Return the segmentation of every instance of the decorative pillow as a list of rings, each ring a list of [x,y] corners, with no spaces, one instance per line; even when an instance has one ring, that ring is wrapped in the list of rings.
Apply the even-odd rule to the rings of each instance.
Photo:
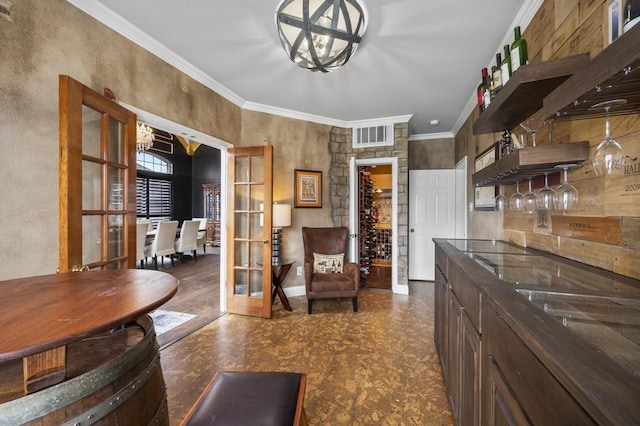
[[[344,253],[334,254],[325,254],[313,253],[314,258],[313,271],[315,273],[343,273]]]

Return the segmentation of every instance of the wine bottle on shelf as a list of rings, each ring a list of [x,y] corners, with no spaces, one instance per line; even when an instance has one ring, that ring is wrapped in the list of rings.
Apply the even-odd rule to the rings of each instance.
[[[512,72],[511,64],[510,49],[510,45],[504,45],[504,57],[502,61],[501,70],[502,85],[504,86],[509,80],[511,76]]]
[[[477,105],[480,112],[484,111],[484,88],[485,80],[488,74],[488,70],[487,68],[483,68],[481,72],[482,78],[480,83],[477,88]]]
[[[515,73],[520,66],[526,65],[528,61],[527,44],[525,39],[521,35],[521,31],[520,26],[515,26],[514,31],[515,39],[511,46],[511,57],[512,73]]]
[[[492,76],[487,73],[483,78],[483,107],[484,109],[488,108],[491,102],[491,96]]]
[[[492,91],[491,93],[493,99],[503,86],[502,75],[501,77],[502,71],[501,69],[502,65],[501,53],[496,53],[496,66],[492,68]]]

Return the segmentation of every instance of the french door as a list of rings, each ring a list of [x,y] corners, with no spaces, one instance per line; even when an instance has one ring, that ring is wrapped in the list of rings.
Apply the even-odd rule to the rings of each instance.
[[[74,270],[135,268],[136,258],[135,231],[136,207],[135,203],[136,185],[135,141],[136,137],[136,115],[68,76],[60,75],[59,80],[59,192],[59,272],[65,272]]]
[[[272,146],[261,146],[257,147],[228,149],[228,187],[229,213],[227,217],[227,241],[228,265],[226,289],[228,312],[267,318],[271,318],[272,286],[271,244],[272,202]]]

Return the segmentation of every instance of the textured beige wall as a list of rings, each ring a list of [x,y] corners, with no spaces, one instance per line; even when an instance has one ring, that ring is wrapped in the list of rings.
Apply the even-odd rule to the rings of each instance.
[[[329,193],[329,173],[331,161],[328,145],[331,126],[244,110],[242,116],[241,145],[252,146],[269,144],[273,146],[273,198],[275,202],[292,204],[292,226],[283,229],[284,256],[296,260],[294,270],[289,273],[283,287],[304,286],[304,277],[295,275],[295,267],[303,265],[304,252],[301,235],[301,226],[333,226]],[[323,172],[322,208],[293,208],[294,188],[294,169],[317,170]]]
[[[443,139],[421,140],[414,140],[410,141],[408,146],[409,152],[409,170],[415,170],[442,169],[451,169],[455,167],[455,142],[454,138],[441,138]]]
[[[101,93],[108,86],[116,95],[118,100],[232,143],[240,141],[240,109],[212,91],[111,30],[63,0],[24,0],[13,2],[12,22],[0,18],[0,172],[2,177],[0,210],[3,232],[0,241],[0,279],[55,273],[58,262],[58,74],[66,74]]]

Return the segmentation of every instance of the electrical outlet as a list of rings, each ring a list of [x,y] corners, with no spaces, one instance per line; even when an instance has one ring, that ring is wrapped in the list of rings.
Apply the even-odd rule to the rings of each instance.
[[[303,274],[303,268],[302,266],[298,266],[297,269],[297,276],[302,276]]]

